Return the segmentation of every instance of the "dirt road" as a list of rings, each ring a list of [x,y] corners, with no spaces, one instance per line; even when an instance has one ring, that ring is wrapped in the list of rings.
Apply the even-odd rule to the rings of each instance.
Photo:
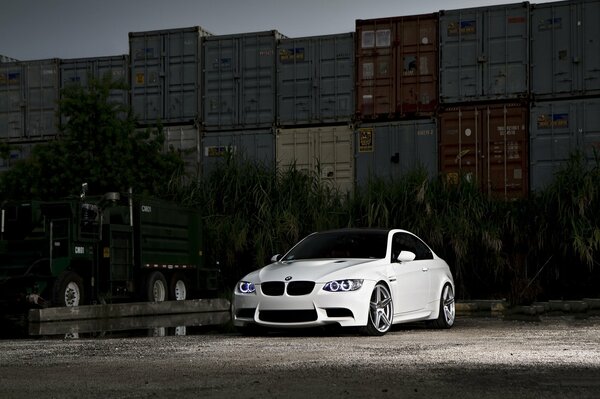
[[[492,398],[524,397],[531,398],[600,398],[600,318],[577,320],[554,317],[535,323],[473,318],[458,319],[455,328],[447,331],[429,330],[418,324],[398,328],[381,338],[365,337],[346,332],[327,332],[317,331],[249,337],[228,333],[163,337],[0,340],[0,398],[56,397],[85,398],[221,397],[236,398],[317,398],[324,397],[421,398],[425,397]]]

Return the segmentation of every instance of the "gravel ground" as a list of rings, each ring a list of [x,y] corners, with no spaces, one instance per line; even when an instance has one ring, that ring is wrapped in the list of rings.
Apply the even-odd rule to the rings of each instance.
[[[351,332],[327,331],[298,331],[247,337],[234,333],[206,333],[199,335],[156,337],[0,340],[0,398],[7,398],[108,398],[187,397],[301,398],[312,397],[418,398],[439,396],[460,398],[505,397],[549,398],[600,398],[600,317],[583,320],[553,317],[535,323],[478,318],[459,318],[454,329],[442,331],[426,329],[418,324],[398,327],[383,337],[362,337]]]

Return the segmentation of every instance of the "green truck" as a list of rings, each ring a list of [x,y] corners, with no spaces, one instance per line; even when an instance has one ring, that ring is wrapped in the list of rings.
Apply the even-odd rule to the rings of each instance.
[[[0,302],[4,307],[41,306],[76,306],[87,304],[139,301],[183,300],[216,293],[218,287],[218,269],[203,266],[201,219],[197,211],[152,198],[136,198],[130,193],[111,192],[99,197],[85,196],[85,189],[80,197],[59,201],[4,202],[1,208],[0,239]]]

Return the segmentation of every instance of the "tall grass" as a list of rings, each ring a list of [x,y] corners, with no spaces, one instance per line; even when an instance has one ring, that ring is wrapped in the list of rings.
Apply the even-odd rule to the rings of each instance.
[[[205,224],[206,261],[210,264],[219,264],[226,284],[231,287],[241,276],[266,264],[273,254],[284,252],[305,235],[313,231],[345,227],[398,227],[412,231],[423,238],[451,266],[460,298],[507,298],[514,303],[523,303],[546,298],[600,296],[600,271],[598,256],[600,245],[600,164],[598,160],[590,167],[581,156],[574,156],[557,175],[553,185],[527,199],[509,202],[486,197],[475,184],[463,179],[459,184],[450,184],[443,178],[430,178],[425,170],[419,168],[396,179],[372,178],[366,186],[357,188],[354,193],[339,193],[316,173],[298,171],[295,167],[279,170],[229,155],[214,171],[200,181],[173,184],[168,194],[173,199],[201,210]]]

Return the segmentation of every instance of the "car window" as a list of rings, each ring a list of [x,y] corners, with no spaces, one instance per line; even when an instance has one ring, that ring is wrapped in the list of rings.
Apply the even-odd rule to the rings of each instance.
[[[396,260],[401,251],[405,250],[413,252],[416,255],[415,260],[433,259],[433,255],[431,251],[420,239],[415,236],[411,234],[405,233],[395,233],[393,238],[392,245],[392,263]]]
[[[350,230],[348,231],[341,231],[318,233],[307,237],[292,249],[282,260],[286,261],[302,259],[353,258],[372,259],[381,259],[385,257],[387,244],[387,231],[358,231]]]

